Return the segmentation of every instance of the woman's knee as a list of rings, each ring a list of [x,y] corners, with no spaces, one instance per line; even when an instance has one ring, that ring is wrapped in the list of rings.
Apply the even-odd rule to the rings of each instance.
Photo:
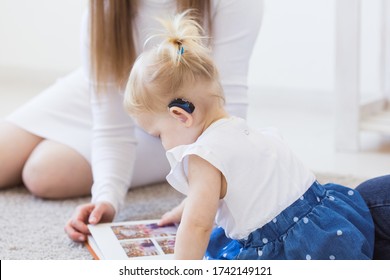
[[[55,164],[53,164],[52,159],[39,152],[34,151],[34,152],[26,162],[22,172],[22,179],[25,186],[31,193],[38,197],[45,198],[51,198],[55,197],[56,189],[59,183],[57,178],[60,177],[57,170],[55,168]]]
[[[356,189],[360,193],[367,203],[370,206],[376,202],[377,200],[388,199],[390,196],[390,175],[383,175],[385,176],[376,177],[365,181],[356,187]]]
[[[53,179],[50,175],[50,170],[47,170],[45,163],[39,162],[35,160],[28,160],[25,165],[22,172],[22,179],[25,186],[30,192],[36,196],[44,198],[50,198],[52,194],[54,185]]]
[[[75,151],[68,147],[61,144],[45,140],[36,148],[27,161],[23,169],[22,176],[24,183],[31,193],[39,197],[46,198],[65,198],[88,194],[92,184],[92,173],[89,163],[80,155]]]

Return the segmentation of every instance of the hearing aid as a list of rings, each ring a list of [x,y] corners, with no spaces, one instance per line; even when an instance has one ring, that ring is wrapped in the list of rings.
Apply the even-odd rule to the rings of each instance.
[[[189,101],[185,100],[181,98],[177,98],[173,100],[168,104],[168,108],[175,107],[175,106],[180,108],[184,110],[188,113],[191,114],[194,112],[195,108],[195,106]]]

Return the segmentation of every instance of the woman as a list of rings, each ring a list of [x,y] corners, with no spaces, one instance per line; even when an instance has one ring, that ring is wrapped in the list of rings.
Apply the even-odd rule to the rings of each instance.
[[[119,0],[92,1],[85,21],[83,31],[84,44],[83,49],[84,67],[59,81],[40,95],[8,117],[0,127],[0,164],[4,167],[0,174],[0,188],[23,183],[35,195],[47,198],[64,198],[90,194],[92,185],[92,202],[78,207],[65,228],[70,238],[77,241],[84,241],[88,232],[86,223],[111,222],[118,211],[129,186],[143,185],[164,180],[169,168],[164,151],[158,139],[149,136],[136,126],[122,108],[122,92],[135,57],[144,49],[143,45],[150,32],[159,26],[155,18],[191,8],[200,13],[199,20],[207,31],[213,51],[213,56],[219,69],[226,98],[226,109],[230,114],[245,117],[247,105],[247,79],[249,59],[261,24],[263,5],[260,0],[211,0],[203,1],[145,0],[141,1]]]

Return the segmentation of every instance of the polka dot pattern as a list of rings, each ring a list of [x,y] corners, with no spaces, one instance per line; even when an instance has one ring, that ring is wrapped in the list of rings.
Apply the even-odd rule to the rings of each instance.
[[[293,223],[300,223],[297,230],[302,231],[311,230],[313,225],[317,224],[317,216],[310,216],[310,212],[296,212],[287,219],[288,216],[283,216],[278,220],[279,216],[272,219],[270,223],[275,225],[268,225],[272,228],[280,226],[282,227],[286,223],[293,227],[294,227]],[[331,247],[329,247],[318,252],[316,248],[307,247],[307,251],[303,248],[298,258],[303,258],[307,260],[322,259],[336,260],[345,258],[344,254],[336,253]],[[327,191],[322,193],[318,193],[313,196],[308,197],[300,196],[297,203],[303,203],[307,200],[314,205],[317,205],[316,201],[320,204],[322,200],[325,204],[321,207],[328,207],[326,200],[331,201],[335,203],[339,203],[339,201],[343,201],[342,197],[337,195],[337,192]],[[259,258],[268,257],[268,250],[264,249],[274,245],[272,234],[268,235],[264,230],[263,235],[257,236],[258,240],[260,239],[263,244],[259,246],[257,242],[258,248],[251,248],[251,252],[252,258],[256,258],[256,254]],[[347,229],[341,224],[339,224],[339,229],[334,230],[327,233],[334,236],[335,244],[343,244],[345,239],[345,232],[342,232]],[[284,233],[279,236],[278,242],[286,242],[288,234]],[[346,189],[345,188],[344,193],[350,196],[354,196],[354,190]],[[231,254],[230,251],[219,256],[225,258],[230,258]],[[293,234],[289,234],[289,243],[295,238]],[[226,246],[222,250],[229,250],[230,247]],[[243,248],[237,249],[237,251],[243,251]],[[245,238],[246,241],[249,238]]]

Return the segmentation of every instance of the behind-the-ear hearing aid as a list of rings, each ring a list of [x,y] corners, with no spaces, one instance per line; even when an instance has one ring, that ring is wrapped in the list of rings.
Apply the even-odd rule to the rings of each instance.
[[[177,98],[173,100],[168,104],[168,108],[175,107],[175,106],[180,108],[184,110],[190,114],[191,114],[194,112],[195,108],[195,106],[190,102],[181,98]]]

